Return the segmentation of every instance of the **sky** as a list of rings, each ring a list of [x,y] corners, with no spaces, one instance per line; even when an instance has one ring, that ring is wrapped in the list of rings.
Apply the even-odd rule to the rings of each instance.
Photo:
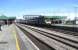
[[[0,0],[0,15],[4,15],[3,14],[7,16],[16,16],[18,18],[22,18],[24,14],[25,15],[51,15],[51,16],[55,15],[64,16],[68,16],[68,18],[74,19],[75,16],[75,9],[76,9],[76,13],[78,11],[78,8],[77,8],[74,7],[78,7],[78,0]],[[77,17],[78,15],[76,14],[76,15]]]

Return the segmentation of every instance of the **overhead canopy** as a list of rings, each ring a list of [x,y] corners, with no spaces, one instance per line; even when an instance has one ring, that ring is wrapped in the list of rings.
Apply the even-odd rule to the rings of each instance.
[[[11,19],[16,19],[16,17],[8,17],[4,15],[2,15],[1,17],[0,15],[0,20],[4,20]]]
[[[68,17],[66,16],[46,16],[43,18],[49,19],[53,19],[51,18],[58,19],[66,19]]]

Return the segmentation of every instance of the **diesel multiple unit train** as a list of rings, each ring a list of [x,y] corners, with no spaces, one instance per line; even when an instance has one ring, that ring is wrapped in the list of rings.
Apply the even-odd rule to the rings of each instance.
[[[15,22],[24,24],[37,25],[42,25],[46,24],[45,21],[45,20],[44,16],[39,16],[39,17],[27,18],[29,19],[25,18],[25,20],[21,19],[20,19]]]

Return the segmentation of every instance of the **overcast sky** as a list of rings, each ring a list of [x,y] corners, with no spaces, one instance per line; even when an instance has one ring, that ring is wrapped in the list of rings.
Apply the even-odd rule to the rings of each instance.
[[[37,15],[56,15],[69,16],[67,17],[73,19],[75,16],[75,12],[74,14],[75,10],[75,7],[78,7],[78,0],[0,0],[0,14],[3,14],[9,16],[17,16],[18,18],[22,18],[22,16],[27,14],[28,16],[29,14],[32,15],[30,14],[34,15],[32,14]],[[78,15],[77,14],[77,16],[78,16]]]

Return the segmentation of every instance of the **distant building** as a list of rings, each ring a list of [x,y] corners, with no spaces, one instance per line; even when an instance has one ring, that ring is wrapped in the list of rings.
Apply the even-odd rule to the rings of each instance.
[[[45,16],[44,19],[45,17],[45,22],[49,24],[64,24],[65,22],[65,18],[66,20],[67,16]]]
[[[76,20],[76,24],[78,24],[78,17],[76,17],[75,20]]]
[[[17,17],[8,17],[4,15],[1,15],[0,18],[0,25],[8,24],[12,24],[16,18]]]

